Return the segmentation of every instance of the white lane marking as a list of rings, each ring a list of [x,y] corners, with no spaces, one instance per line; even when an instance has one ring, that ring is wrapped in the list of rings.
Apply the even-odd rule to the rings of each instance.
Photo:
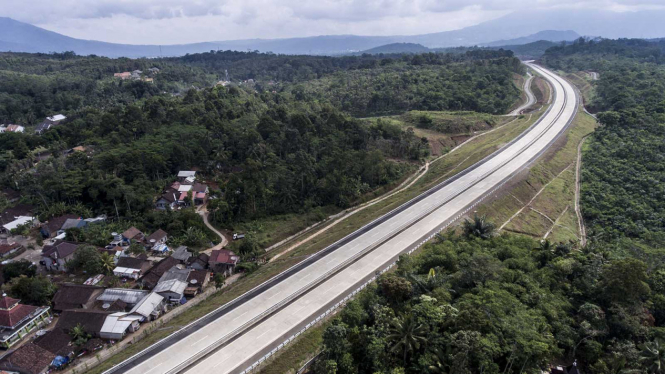
[[[232,322],[240,318],[249,312],[247,311],[243,313],[232,320]]]
[[[213,366],[213,369],[217,367],[227,361],[230,357],[227,357],[227,358],[217,364]]]
[[[207,335],[197,341],[191,344],[190,346],[193,346],[207,338],[210,335]]]
[[[149,373],[151,371],[155,369],[164,363],[162,362],[161,362],[150,369],[146,371],[145,372],[145,373]]]

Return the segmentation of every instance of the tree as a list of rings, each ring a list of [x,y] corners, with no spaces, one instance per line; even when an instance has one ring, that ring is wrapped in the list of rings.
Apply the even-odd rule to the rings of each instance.
[[[9,293],[13,297],[22,300],[23,303],[34,305],[47,305],[50,301],[56,290],[56,288],[50,280],[41,275],[34,277],[21,276],[13,279],[10,283]]]
[[[17,261],[5,265],[2,269],[4,279],[7,281],[20,276],[33,277],[36,273],[36,267],[29,261],[24,259]]]
[[[383,295],[391,302],[397,304],[401,303],[408,299],[412,292],[412,284],[407,280],[394,274],[389,274],[380,278],[378,284]]]
[[[641,349],[640,357],[639,361],[643,366],[650,373],[659,374],[665,372],[665,347],[661,347],[658,338],[653,341],[642,344]]]
[[[73,343],[77,346],[83,345],[85,343],[89,340],[91,336],[87,333],[81,324],[80,323],[75,326],[69,331],[69,334],[72,339]]]
[[[114,257],[105,251],[101,256],[100,261],[101,259],[101,265],[104,273],[107,274],[112,274],[115,267]]]
[[[637,304],[647,297],[650,293],[650,288],[647,282],[648,278],[646,273],[647,267],[645,263],[639,260],[631,258],[622,259],[614,261],[604,267],[597,287],[600,298],[608,303],[629,304]]]
[[[80,245],[75,252],[71,264],[71,269],[73,270],[77,269],[85,272],[89,275],[103,273],[104,268],[100,252],[93,246],[89,245]]]
[[[466,219],[463,223],[463,232],[466,237],[478,237],[482,239],[489,239],[494,233],[495,225],[486,220],[486,216],[479,216],[474,213],[474,217],[472,221]]]
[[[214,280],[215,286],[218,290],[219,289],[225,286],[225,276],[221,273],[216,273],[214,276]]]
[[[401,350],[403,355],[403,361],[406,365],[407,354],[420,348],[421,344],[426,344],[427,341],[428,327],[422,324],[418,324],[413,318],[411,314],[407,314],[393,320],[387,338],[388,341],[392,342],[391,351],[395,352]]]

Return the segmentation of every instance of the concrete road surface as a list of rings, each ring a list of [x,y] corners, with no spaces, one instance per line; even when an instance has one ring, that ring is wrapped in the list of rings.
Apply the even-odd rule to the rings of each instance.
[[[299,265],[252,291],[238,301],[222,308],[170,338],[121,364],[106,373],[157,374],[185,372],[195,374],[209,374],[240,373],[265,354],[276,347],[331,305],[338,301],[397,257],[437,231],[494,188],[500,185],[540,155],[565,129],[576,114],[578,102],[575,90],[569,83],[545,69],[529,63],[531,68],[545,77],[553,87],[555,96],[552,105],[540,120],[516,139],[494,154],[385,216],[371,223],[323,251],[303,265]]]

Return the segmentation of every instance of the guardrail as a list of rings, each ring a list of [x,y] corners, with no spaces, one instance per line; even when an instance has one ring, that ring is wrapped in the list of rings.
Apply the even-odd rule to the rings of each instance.
[[[252,365],[243,370],[240,374],[248,374],[257,368],[263,363],[287,345],[323,319],[327,317],[337,309],[343,306],[371,283],[375,281],[378,277],[396,266],[397,261],[393,261],[375,275],[369,279],[338,302],[323,313],[312,320],[302,329],[291,336],[272,350],[253,363]],[[484,194],[462,211],[442,225],[431,231],[427,237],[403,253],[410,255],[433,238],[439,233],[461,218],[483,201],[494,194],[506,184],[514,175],[518,173],[540,156],[560,135],[569,125],[574,117],[574,115],[566,124],[559,134],[556,135],[549,143],[520,169],[512,173],[488,192]],[[560,112],[553,123],[561,116]],[[562,110],[565,109],[565,101]],[[579,104],[579,98],[576,97]],[[550,124],[547,129],[551,128]],[[426,215],[422,215],[420,219]]]

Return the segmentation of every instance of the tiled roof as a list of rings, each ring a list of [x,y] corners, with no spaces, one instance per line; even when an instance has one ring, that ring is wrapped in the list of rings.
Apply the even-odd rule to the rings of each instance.
[[[28,343],[20,347],[3,359],[0,363],[0,368],[1,368],[11,371],[17,371],[26,374],[38,374],[43,373],[45,369],[47,369],[56,355],[41,347],[32,343]]]
[[[150,261],[138,258],[128,257],[119,257],[116,267],[123,267],[133,269],[146,270],[149,265]]]
[[[49,232],[50,233],[52,234],[56,232],[61,229],[64,224],[67,220],[68,219],[75,219],[79,218],[79,216],[72,214],[67,214],[57,217],[50,218],[45,225]]]
[[[160,278],[163,274],[174,266],[181,262],[172,257],[167,257],[156,265],[151,268],[141,279],[145,286],[149,288],[155,287],[158,282]]]
[[[209,263],[234,264],[236,264],[239,258],[235,253],[229,250],[212,250],[209,260]]]
[[[206,270],[194,270],[189,273],[189,276],[187,280],[189,286],[203,287],[204,282],[205,284],[208,279],[209,281],[209,272]],[[195,280],[195,282],[191,281]]]
[[[7,209],[0,214],[0,224],[6,224],[13,221],[20,216],[32,216],[35,208],[34,206],[25,204],[19,204],[15,206]]]
[[[123,235],[122,236],[129,239],[132,239],[141,234],[142,236],[142,232],[138,229],[134,227],[131,227],[121,234]]]
[[[11,251],[21,247],[21,244],[15,243],[11,244],[0,244],[0,255],[3,255]]]
[[[0,327],[13,328],[17,326],[39,308],[35,306],[26,305],[22,304],[19,304],[8,310],[0,310]]]
[[[149,236],[148,235],[147,241],[149,242],[154,239],[155,241],[159,241],[167,237],[168,234],[163,230],[161,229],[159,229],[153,233]]]
[[[61,241],[56,241],[54,245],[47,245],[43,247],[42,252],[42,256],[47,256],[53,258],[66,258],[74,253],[77,248],[78,248],[78,244],[69,242]]]
[[[20,301],[17,299],[15,299],[8,296],[2,296],[2,298],[0,298],[0,309],[8,309],[17,304]]]
[[[69,345],[71,338],[67,333],[60,329],[55,329],[48,332],[44,335],[36,338],[35,337],[34,344],[56,355],[66,355],[73,350]]]
[[[61,329],[67,333],[73,328],[80,324],[87,333],[97,337],[106,318],[109,313],[101,311],[85,310],[80,309],[76,310],[65,310],[60,316],[55,327]]]
[[[59,311],[70,309],[79,309],[91,302],[92,302],[103,292],[104,288],[95,286],[72,284],[65,283],[60,285],[58,290],[53,298],[53,306],[54,310]]]

